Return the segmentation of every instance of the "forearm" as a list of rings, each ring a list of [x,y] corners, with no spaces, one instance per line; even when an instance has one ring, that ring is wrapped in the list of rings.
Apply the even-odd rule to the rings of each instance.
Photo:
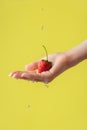
[[[72,49],[67,52],[66,51],[67,61],[68,67],[71,67],[86,59],[87,59],[87,40],[83,42],[79,45]]]

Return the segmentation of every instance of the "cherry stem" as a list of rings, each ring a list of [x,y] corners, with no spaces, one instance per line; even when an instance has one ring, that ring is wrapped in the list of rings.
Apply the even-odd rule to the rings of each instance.
[[[41,47],[43,47],[46,53],[46,56],[48,62],[48,55],[46,47],[44,45]]]

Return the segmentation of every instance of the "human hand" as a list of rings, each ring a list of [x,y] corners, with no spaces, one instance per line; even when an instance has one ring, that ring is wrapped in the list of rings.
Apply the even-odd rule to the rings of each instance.
[[[41,73],[39,73],[36,71],[34,71],[38,69],[38,62],[39,64],[40,60],[34,62],[30,64],[26,65],[25,69],[27,70],[25,71],[15,71],[10,74],[10,76],[18,79],[30,80],[31,81],[42,82],[47,83],[51,82],[54,78],[60,74],[65,70],[67,69],[67,58],[66,53],[53,53],[55,54],[48,55],[49,62],[50,60],[52,63],[52,67],[49,71],[45,71]]]
[[[62,53],[56,53],[49,55],[48,56],[49,61],[52,62],[52,67],[49,71],[45,71],[41,73],[36,72],[35,70],[39,69],[38,68],[38,63],[41,61],[39,60],[34,62],[30,64],[25,67],[26,69],[26,71],[18,71],[12,72],[9,76],[19,79],[29,80],[34,81],[48,83],[50,82],[56,77],[64,71],[69,68],[76,65],[77,64],[82,61],[86,59],[87,59],[87,40],[85,41],[83,41],[82,44],[79,45],[66,52]]]

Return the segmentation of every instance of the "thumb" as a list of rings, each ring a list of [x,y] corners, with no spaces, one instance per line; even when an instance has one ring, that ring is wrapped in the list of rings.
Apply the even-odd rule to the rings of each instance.
[[[39,61],[35,61],[37,62],[34,62],[25,66],[25,69],[28,71],[32,71],[36,69],[38,69],[38,65]]]

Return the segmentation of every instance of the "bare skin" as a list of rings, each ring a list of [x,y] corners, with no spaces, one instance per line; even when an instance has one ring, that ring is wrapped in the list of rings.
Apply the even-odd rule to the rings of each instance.
[[[76,65],[82,61],[86,59],[87,59],[87,41],[83,41],[81,44],[73,48],[66,52],[60,53],[56,53],[48,55],[49,61],[51,61],[53,63],[52,67],[49,71],[41,72],[43,73],[38,73],[34,70],[38,69],[38,63],[40,60],[34,62],[30,64],[26,65],[25,69],[27,70],[25,71],[15,71],[9,74],[11,75],[8,75],[14,78],[27,80],[39,82],[49,83],[50,82],[66,70]]]

